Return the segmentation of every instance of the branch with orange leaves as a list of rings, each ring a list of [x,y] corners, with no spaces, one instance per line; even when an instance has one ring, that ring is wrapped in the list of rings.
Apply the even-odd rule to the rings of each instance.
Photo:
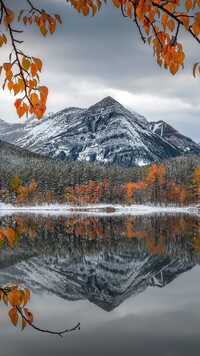
[[[25,307],[27,303],[30,299],[30,290],[27,288],[19,288],[17,284],[11,284],[4,287],[0,287],[0,297],[6,305],[11,307],[8,314],[13,325],[17,326],[19,319],[19,314],[21,317],[21,325],[22,331],[26,326],[28,324],[34,329],[41,332],[60,336],[61,338],[65,334],[72,331],[80,330],[80,323],[69,329],[68,328],[64,330],[60,331],[54,331],[47,329],[43,329],[34,325],[33,322],[33,316],[31,312]]]
[[[30,290],[27,288],[20,288],[15,282],[0,288],[0,301],[2,300],[7,306],[11,307],[8,314],[13,325],[17,326],[19,319],[20,314],[21,318],[22,331],[26,326],[28,324],[34,329],[41,332],[56,335],[63,336],[63,334],[80,329],[80,323],[71,328],[60,331],[54,331],[38,327],[33,324],[33,316],[31,312],[25,307],[30,300]],[[15,239],[15,233],[13,229],[9,227],[5,229],[0,229],[0,245],[4,244],[3,243],[6,237],[8,242],[11,248],[12,247]]]
[[[200,6],[200,0],[186,0],[184,5],[180,4],[180,0],[153,0],[112,0],[114,5],[121,10],[123,16],[128,17],[134,21],[139,32],[141,38],[143,42],[153,43],[153,53],[156,55],[158,64],[170,70],[173,75],[178,71],[180,67],[183,69],[185,56],[182,45],[178,40],[180,27],[182,27],[200,44],[200,14],[197,10]],[[66,0],[79,12],[86,16],[90,14],[94,15],[102,6],[102,2],[106,3],[106,0],[102,1],[98,0],[86,0],[82,1],[76,0]],[[193,67],[193,74],[195,77],[197,68],[200,73],[200,67],[199,63],[195,63]],[[181,6],[185,6],[185,11],[182,11]]]
[[[0,47],[6,44],[8,40],[6,36],[7,32],[9,34],[9,38],[12,46],[12,50],[9,56],[9,61],[0,66],[0,73],[4,70],[5,78],[3,88],[7,87],[15,95],[20,93],[23,95],[15,101],[15,105],[18,116],[21,117],[25,114],[35,114],[39,120],[44,114],[46,110],[46,102],[48,94],[48,87],[39,85],[39,74],[42,69],[42,61],[38,58],[27,55],[17,47],[24,42],[16,38],[16,34],[21,34],[24,32],[13,27],[13,22],[15,18],[14,12],[5,5],[5,0],[0,0],[0,4],[1,26],[4,26],[4,31],[1,31],[0,40]],[[35,23],[39,28],[42,35],[45,37],[48,31],[52,34],[55,30],[57,21],[61,24],[62,22],[59,15],[55,13],[54,17],[43,10],[36,9],[29,0],[26,0],[30,7],[30,10],[21,10],[17,21],[22,21],[24,25]]]

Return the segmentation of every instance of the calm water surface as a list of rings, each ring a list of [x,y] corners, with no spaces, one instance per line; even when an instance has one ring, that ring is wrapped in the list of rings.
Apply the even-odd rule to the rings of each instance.
[[[16,328],[10,323],[6,307],[1,303],[0,334],[1,356],[20,355],[49,355],[88,355],[115,355],[186,356],[200,355],[200,217],[185,215],[156,215],[129,217],[92,217],[74,216],[66,217],[16,214],[2,217],[0,223],[2,228],[9,226],[15,230],[16,238],[14,246],[10,248],[6,243],[0,247],[0,275],[1,285],[14,280],[31,289],[31,301],[28,307],[34,315],[34,325],[53,330],[61,330],[81,322],[81,330],[69,333],[62,338],[41,333],[28,327],[21,333],[20,326]]]

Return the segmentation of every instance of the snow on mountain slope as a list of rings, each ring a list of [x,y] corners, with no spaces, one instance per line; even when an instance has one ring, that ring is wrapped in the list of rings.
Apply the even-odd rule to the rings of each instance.
[[[33,291],[47,291],[57,295],[64,299],[73,300],[87,299],[107,311],[113,310],[125,300],[132,295],[136,295],[145,291],[146,287],[153,286],[163,287],[174,279],[180,274],[192,268],[196,264],[188,261],[173,260],[168,256],[152,256],[147,253],[126,251],[125,253],[117,254],[103,254],[86,256],[82,259],[72,258],[69,255],[64,258],[58,258],[51,256],[45,256],[33,257],[27,261],[23,261],[7,268],[1,269],[1,279],[4,283],[14,278],[18,283],[23,283]]]
[[[97,161],[103,163],[116,164],[128,166],[135,166],[147,164],[156,160],[181,155],[184,150],[173,144],[160,135],[153,131],[144,117],[136,113],[132,113],[125,108],[111,97],[108,97],[87,109],[73,108],[66,109],[37,121],[33,118],[22,124],[8,124],[0,122],[0,139],[38,153],[63,160],[83,160],[93,162]]]
[[[185,152],[200,153],[200,148],[199,144],[198,144],[189,138],[181,134],[171,126],[165,122],[161,120],[157,122],[150,122],[149,125],[150,129],[161,137],[168,141],[170,143],[177,147]]]

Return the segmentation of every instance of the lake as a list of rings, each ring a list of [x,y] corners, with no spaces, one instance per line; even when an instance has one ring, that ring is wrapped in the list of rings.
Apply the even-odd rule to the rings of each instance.
[[[81,329],[66,334],[62,337],[39,332],[28,326],[22,333],[20,326],[14,327],[9,320],[7,307],[1,302],[0,332],[1,348],[1,356],[19,355],[70,356],[79,355],[96,356],[100,355],[155,356],[195,356],[200,354],[200,217],[187,214],[157,214],[134,216],[87,216],[81,215],[59,216],[36,214],[15,214],[0,216],[0,228],[11,227],[15,230],[16,239],[12,248],[5,242],[0,248],[0,273],[1,285],[16,281],[31,290],[31,298],[27,308],[33,313],[35,325],[41,328],[59,331],[67,328],[71,328],[80,322]]]

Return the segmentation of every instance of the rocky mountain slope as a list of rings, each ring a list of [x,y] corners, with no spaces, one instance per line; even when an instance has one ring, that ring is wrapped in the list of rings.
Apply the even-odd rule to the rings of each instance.
[[[49,256],[38,257],[34,257],[27,261],[23,261],[11,267],[8,267],[0,271],[1,281],[12,279],[24,284],[31,289],[37,291],[47,291],[57,295],[64,299],[73,300],[87,299],[107,311],[113,310],[125,300],[132,295],[136,295],[145,291],[147,287],[152,286],[163,287],[169,283],[182,273],[194,267],[194,263],[186,261],[172,260],[166,256],[152,256],[142,253],[132,253],[127,251],[124,255],[95,255],[87,257],[82,260],[83,261],[69,258],[61,259],[53,258]]]
[[[116,164],[127,166],[134,166],[143,165],[161,159],[178,156],[182,154],[187,150],[191,152],[200,152],[200,147],[189,139],[181,143],[177,144],[170,138],[166,135],[160,135],[153,123],[149,123],[144,117],[136,113],[132,113],[125,108],[111,97],[108,97],[87,109],[73,108],[68,108],[44,118],[38,122],[35,118],[28,119],[25,123],[13,124],[9,124],[1,120],[0,123],[0,139],[14,144],[40,154],[63,160],[74,160]]]
[[[195,142],[189,138],[181,134],[175,129],[164,121],[161,120],[157,122],[150,122],[149,125],[150,129],[158,135],[166,140],[170,143],[177,147],[185,152],[189,152],[198,153],[200,152],[200,145]]]

